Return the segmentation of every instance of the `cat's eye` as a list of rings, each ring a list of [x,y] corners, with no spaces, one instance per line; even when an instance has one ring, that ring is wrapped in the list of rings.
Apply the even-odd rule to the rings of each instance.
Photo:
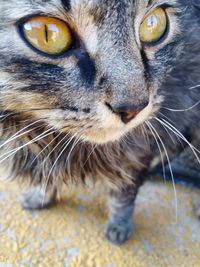
[[[140,26],[140,38],[141,42],[146,43],[152,43],[152,44],[160,40],[164,35],[166,31],[167,27],[167,18],[165,10],[163,8],[159,7],[160,8],[157,8],[152,12],[145,18]]]
[[[35,48],[38,50],[50,55],[57,55],[69,49],[73,41],[73,38],[70,29],[66,23],[58,19],[50,17],[40,16],[36,16],[29,19],[23,23],[22,28],[22,33],[27,42],[31,44]]]

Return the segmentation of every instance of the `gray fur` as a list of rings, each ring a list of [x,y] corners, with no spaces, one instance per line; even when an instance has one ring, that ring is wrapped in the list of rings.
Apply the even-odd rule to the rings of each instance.
[[[129,239],[132,233],[133,229],[133,224],[132,219],[134,206],[134,202],[136,197],[137,192],[135,186],[131,185],[132,186],[128,186],[119,192],[113,191],[109,192],[109,197],[108,201],[109,209],[109,219],[105,229],[105,234],[108,239],[113,243],[118,244],[120,244]]]
[[[105,233],[110,242],[121,244],[129,238],[133,229],[132,216],[136,194],[149,169],[155,166],[155,161],[161,151],[166,162],[166,149],[175,169],[177,157],[183,148],[189,144],[194,144],[197,158],[200,150],[199,139],[200,128],[199,121],[200,108],[198,104],[200,92],[200,14],[198,1],[157,0],[153,1],[141,0],[72,0],[68,3],[58,0],[38,1],[24,0],[10,1],[0,0],[0,109],[1,113],[0,132],[0,163],[7,171],[9,177],[29,185],[28,193],[23,194],[22,206],[26,208],[40,208],[53,202],[63,183],[68,184],[86,183],[87,178],[94,183],[98,180],[108,189],[110,198],[110,214]],[[49,16],[56,17],[76,26],[77,36],[81,41],[76,49],[58,57],[49,57],[37,52],[25,43],[18,30],[18,25],[25,17],[41,13]],[[140,43],[138,33],[139,27],[146,13],[161,5],[165,6],[170,25],[168,35],[152,48]],[[122,107],[139,106],[149,101],[149,105],[128,123],[124,123],[118,114],[113,111]],[[193,147],[189,145],[184,155],[179,157],[185,164],[176,171],[182,173],[189,167],[185,160],[190,153],[190,162],[196,162]],[[199,176],[199,163],[197,159],[197,169],[193,176]],[[40,190],[46,190],[46,195]]]

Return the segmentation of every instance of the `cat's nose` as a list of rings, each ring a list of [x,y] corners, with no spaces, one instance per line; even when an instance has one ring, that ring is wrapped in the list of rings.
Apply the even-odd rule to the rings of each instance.
[[[149,103],[145,103],[137,105],[130,104],[126,104],[115,106],[109,105],[111,104],[106,103],[106,104],[110,110],[116,114],[121,118],[122,122],[126,124],[136,117],[136,115],[140,113],[148,104]]]

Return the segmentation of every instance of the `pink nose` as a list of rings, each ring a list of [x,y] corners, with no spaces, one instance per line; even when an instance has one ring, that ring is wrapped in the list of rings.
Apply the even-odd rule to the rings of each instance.
[[[136,117],[136,115],[142,111],[148,104],[149,103],[143,103],[145,104],[135,105],[126,104],[114,107],[109,104],[107,104],[108,107],[121,118],[122,122],[126,123],[125,124],[129,122]]]

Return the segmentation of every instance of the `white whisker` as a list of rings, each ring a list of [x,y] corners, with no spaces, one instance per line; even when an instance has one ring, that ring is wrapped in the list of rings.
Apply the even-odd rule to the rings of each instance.
[[[58,161],[68,146],[75,137],[77,134],[78,133],[74,134],[68,141],[67,139],[67,143],[63,144],[61,148],[62,149],[61,151],[58,155],[50,170],[48,175],[41,189],[42,191],[44,196],[43,201],[44,202],[46,192],[46,188],[47,188],[50,177],[52,172]],[[66,135],[63,139],[63,141],[65,137],[66,139]]]
[[[70,156],[71,154],[74,149],[81,139],[81,137],[80,137],[76,139],[73,144],[68,154],[67,161],[67,167],[69,176],[71,179],[71,173],[70,160],[69,162]]]
[[[84,167],[90,158],[92,154],[98,145],[98,144],[93,145],[95,144],[93,144],[90,152],[87,158],[83,164]]]
[[[165,107],[161,107],[163,108],[170,111],[177,112],[182,112],[189,111],[193,109],[199,105],[200,103],[200,101],[198,101],[198,102],[191,106],[185,109],[173,109]]]
[[[33,131],[33,129],[31,129],[27,131],[23,132],[23,131],[37,123],[43,120],[38,120],[36,121],[35,121],[32,123],[21,129],[9,138],[2,144],[0,145],[0,149],[1,148],[10,142],[17,139],[18,138],[32,131]],[[35,128],[34,129],[34,130],[42,126],[41,125]]]
[[[146,144],[149,145],[150,143],[149,137],[145,127],[143,124],[141,128],[142,130],[142,134],[144,137]]]
[[[63,141],[64,140],[68,137],[66,136],[69,136],[69,133],[65,135],[64,136],[53,148],[46,157],[43,162],[43,166],[45,163],[56,149]],[[65,144],[64,144],[60,147],[62,148]]]
[[[164,180],[166,183],[166,178],[165,167],[164,160],[162,152],[162,150],[156,136],[151,127],[150,123],[147,121],[145,123],[151,132],[156,142],[157,146],[158,147],[161,158],[163,173]]]
[[[192,89],[200,88],[200,83],[199,85],[193,86],[188,89],[190,90],[194,90]]]
[[[56,135],[56,137],[51,140],[52,141],[48,143],[37,155],[33,160],[31,163],[31,166],[37,158],[52,144],[62,133],[61,131],[60,133]],[[56,131],[55,129],[55,131],[54,134]]]
[[[174,140],[174,139],[168,128],[165,128],[167,127],[163,125],[163,127],[167,133],[174,144],[178,143]],[[182,139],[180,139],[180,137],[175,134],[175,136],[178,140],[181,146],[184,148],[182,141]],[[162,116],[168,119],[167,116],[166,117],[163,113],[159,112]],[[172,121],[171,119],[170,121]]]
[[[161,120],[157,118],[154,118],[158,121],[164,126],[164,125],[175,134],[179,136],[186,144],[188,144],[195,156],[199,164],[200,164],[200,160],[197,154],[198,153],[200,153],[200,151],[189,142],[181,132],[170,123],[164,119]]]
[[[175,200],[175,223],[177,223],[178,219],[178,203],[177,194],[176,190],[175,181],[172,169],[169,157],[167,150],[160,136],[157,132],[153,125],[149,122],[149,125],[154,132],[158,138],[164,150],[167,160],[169,167],[171,177],[172,181],[173,188]]]
[[[53,133],[55,131],[53,131],[49,133],[46,133],[52,130],[53,128],[53,127],[49,129],[43,133],[36,137],[30,141],[21,146],[7,152],[0,156],[0,158],[1,158],[6,155],[9,154],[9,155],[4,158],[0,161],[0,164],[10,157],[15,154],[21,149],[39,140],[40,140],[45,137]]]

